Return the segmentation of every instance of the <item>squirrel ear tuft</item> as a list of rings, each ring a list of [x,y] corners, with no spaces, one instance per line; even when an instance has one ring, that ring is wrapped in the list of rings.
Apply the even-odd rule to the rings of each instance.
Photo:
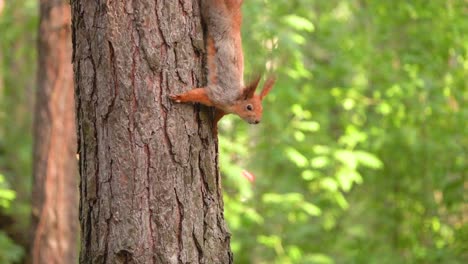
[[[242,94],[242,98],[246,99],[251,98],[254,96],[256,88],[258,87],[259,82],[261,78],[261,77],[259,74],[258,76],[254,78],[254,80],[247,85],[243,90]]]
[[[276,81],[276,77],[274,76],[270,76],[264,84],[263,88],[260,94],[261,101],[269,92],[270,92],[274,85]]]

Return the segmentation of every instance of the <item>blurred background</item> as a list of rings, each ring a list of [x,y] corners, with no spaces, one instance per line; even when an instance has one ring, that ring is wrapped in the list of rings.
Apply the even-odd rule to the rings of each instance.
[[[237,263],[468,263],[468,181],[467,177],[468,125],[468,0],[395,1],[361,0],[246,0],[244,4],[243,41],[246,65],[246,78],[265,66],[276,73],[278,82],[264,104],[264,118],[259,126],[250,126],[235,117],[225,118],[220,124],[220,155],[225,195],[225,216],[232,234],[232,247]],[[0,263],[20,263],[24,257],[29,238],[32,162],[32,117],[36,80],[37,54],[38,0],[9,1],[3,6],[0,0],[0,66]]]

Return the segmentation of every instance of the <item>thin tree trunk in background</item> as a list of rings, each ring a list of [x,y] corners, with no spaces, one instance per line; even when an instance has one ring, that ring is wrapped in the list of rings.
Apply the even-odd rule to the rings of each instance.
[[[229,244],[230,236],[225,226],[220,178],[217,163],[217,148],[216,141],[211,132],[211,119],[206,108],[188,105],[173,105],[167,98],[168,94],[185,91],[203,84],[203,41],[200,17],[199,1],[188,0],[172,1],[139,0],[127,1],[115,1],[73,0],[72,4],[75,81],[77,104],[81,184],[80,189],[81,253],[79,263],[233,263]]]
[[[76,263],[78,246],[78,181],[76,153],[76,135],[74,103],[73,74],[71,60],[72,53],[71,34],[71,17],[69,4],[62,0],[40,0],[40,23],[38,48],[39,58],[38,83],[35,112],[34,137],[34,163],[32,223],[33,229],[33,238],[30,259],[33,263]]]

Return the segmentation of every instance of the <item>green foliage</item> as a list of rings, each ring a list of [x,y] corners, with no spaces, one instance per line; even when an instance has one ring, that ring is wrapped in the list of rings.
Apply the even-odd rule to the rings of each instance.
[[[10,264],[11,263],[17,263],[21,260],[24,255],[24,251],[22,247],[18,245],[13,241],[8,236],[4,231],[0,230],[0,263]],[[0,173],[0,211],[6,211],[7,213],[10,208],[12,201],[15,199],[16,193],[12,191],[6,182],[4,176]]]
[[[0,208],[9,208],[12,200],[14,200],[14,199],[16,196],[15,192],[12,190],[8,188],[10,187],[6,184],[4,176],[1,173],[0,175]]]
[[[466,219],[467,181],[466,177],[468,140],[466,136],[468,115],[467,101],[468,73],[468,24],[465,1],[400,1],[345,0],[317,1],[310,0],[280,1],[253,0],[244,2],[244,20],[243,35],[247,75],[265,67],[278,74],[278,82],[264,104],[264,121],[257,127],[251,127],[232,116],[221,122],[221,166],[224,178],[226,216],[233,235],[233,247],[236,263],[466,263],[467,223]],[[255,171],[256,181],[252,184],[241,175],[243,170]]]
[[[29,234],[24,230],[29,230],[30,208],[32,143],[31,128],[32,121],[31,116],[33,103],[36,68],[36,34],[38,22],[38,1],[32,0],[22,1],[5,1],[5,6],[0,16],[0,174],[0,225],[0,263],[19,263],[24,256],[24,250],[18,243],[24,244],[29,238]],[[8,235],[15,234],[15,241]],[[15,219],[12,224],[8,224],[11,218]]]
[[[0,263],[9,264],[18,263],[24,255],[24,251],[21,247],[17,245],[2,231],[0,231]]]

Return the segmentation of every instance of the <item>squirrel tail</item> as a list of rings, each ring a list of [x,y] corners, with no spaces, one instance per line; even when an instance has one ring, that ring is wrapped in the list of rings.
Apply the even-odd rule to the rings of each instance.
[[[216,53],[216,49],[213,37],[209,35],[208,34],[207,41],[207,63],[208,67],[209,77],[208,81],[209,85],[213,85],[213,84],[217,83],[217,71],[215,59]]]
[[[205,18],[207,18],[215,14],[222,15],[227,15],[235,13],[240,10],[241,7],[243,3],[243,0],[201,0],[201,4],[202,12],[203,13]]]

